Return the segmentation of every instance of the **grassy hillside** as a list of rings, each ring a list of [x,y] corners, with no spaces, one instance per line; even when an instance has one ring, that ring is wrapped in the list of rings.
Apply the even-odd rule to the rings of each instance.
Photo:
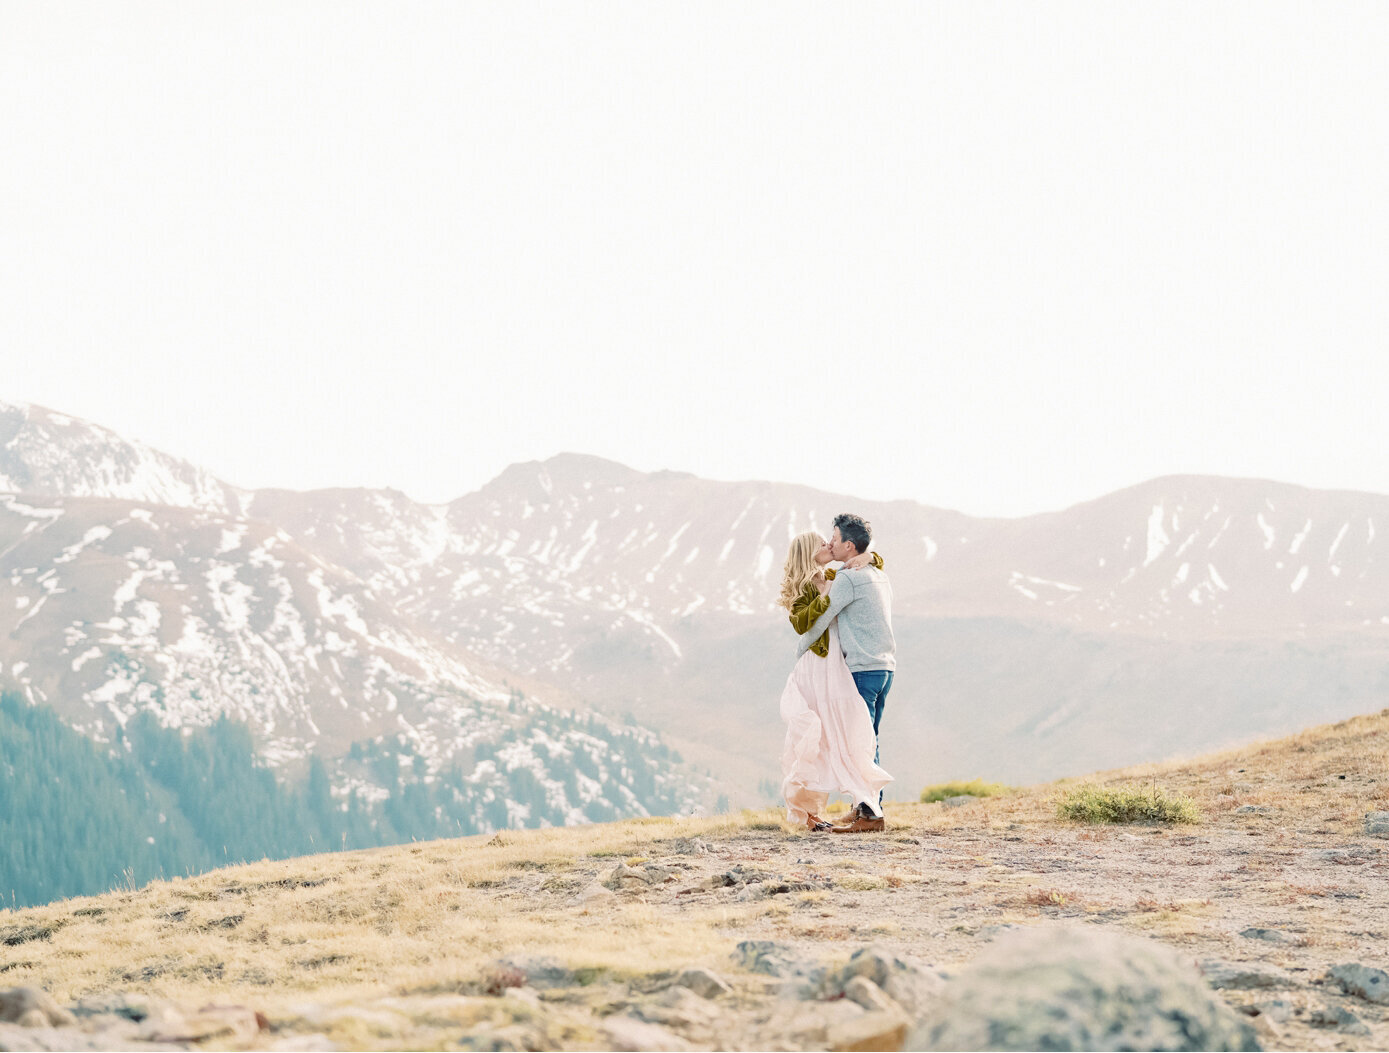
[[[817,1043],[774,1033],[766,978],[747,973],[730,957],[743,939],[770,939],[816,960],[833,961],[871,942],[946,968],[970,958],[998,927],[1083,919],[1156,937],[1198,957],[1244,955],[1318,976],[1334,961],[1381,957],[1389,913],[1389,840],[1363,835],[1364,813],[1389,809],[1389,710],[1287,737],[1193,760],[1114,771],[966,803],[892,804],[885,835],[814,835],[784,827],[776,811],[715,818],[653,819],[440,841],[255,864],[22,910],[0,911],[0,983],[43,987],[63,1004],[96,992],[133,991],[187,1005],[240,1003],[264,1012],[278,1034],[322,1033],[347,1046],[453,1046],[471,1028],[524,1023],[550,1044],[580,1048],[611,1043],[601,1022],[672,970],[707,965],[733,982],[737,998],[716,1022],[672,1030],[694,1044]],[[1193,799],[1202,819],[1185,826],[1085,826],[1057,818],[1057,797],[1082,781],[1102,786],[1155,785]],[[497,996],[497,958],[549,954],[574,971],[569,992],[537,1006]],[[1233,935],[1251,924],[1293,932],[1285,945],[1256,944]],[[1375,1032],[1360,1048],[1389,1039],[1387,1013],[1360,1005],[1356,1011]],[[1265,1045],[1295,1049],[1318,1034],[1293,1023]],[[600,888],[619,863],[654,878]],[[1253,992],[1224,993],[1237,1004]]]

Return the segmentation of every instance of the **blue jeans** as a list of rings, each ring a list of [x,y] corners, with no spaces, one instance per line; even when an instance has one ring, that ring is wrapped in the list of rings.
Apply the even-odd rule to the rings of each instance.
[[[893,682],[893,670],[870,670],[851,673],[856,686],[867,707],[872,722],[875,735],[875,765],[879,762],[878,734],[887,696]],[[881,813],[882,791],[880,791],[878,805]]]

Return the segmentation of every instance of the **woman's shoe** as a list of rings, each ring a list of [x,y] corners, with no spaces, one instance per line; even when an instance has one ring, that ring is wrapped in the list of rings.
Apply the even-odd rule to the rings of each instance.
[[[832,825],[828,822],[816,815],[812,813],[808,815],[807,824],[807,829],[813,832],[826,832],[832,830]]]

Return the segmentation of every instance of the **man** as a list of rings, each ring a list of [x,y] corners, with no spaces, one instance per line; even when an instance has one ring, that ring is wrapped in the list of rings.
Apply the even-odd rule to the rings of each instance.
[[[891,624],[891,587],[884,572],[871,565],[856,569],[845,568],[836,575],[829,592],[830,606],[798,640],[798,656],[804,653],[837,616],[839,639],[847,666],[868,709],[875,735],[875,764],[879,759],[877,738],[886,699],[892,683],[895,666],[895,641]],[[871,540],[871,526],[862,517],[848,513],[837,516],[828,546],[835,561],[846,561],[866,551]],[[845,824],[833,828],[836,833],[869,832],[885,830],[881,790],[876,808],[872,802],[858,802]]]

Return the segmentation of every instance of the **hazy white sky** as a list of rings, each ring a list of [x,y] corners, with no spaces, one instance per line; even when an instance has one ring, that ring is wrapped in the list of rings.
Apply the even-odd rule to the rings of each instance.
[[[0,2],[0,400],[36,402],[99,422],[191,460],[242,486],[388,485],[436,502],[473,490],[510,463],[572,450],[718,478],[767,478],[1004,516],[1053,509],[1173,471],[1265,476],[1308,485],[1389,491],[1386,436],[1389,122],[1389,6],[1378,4],[699,4]]]

